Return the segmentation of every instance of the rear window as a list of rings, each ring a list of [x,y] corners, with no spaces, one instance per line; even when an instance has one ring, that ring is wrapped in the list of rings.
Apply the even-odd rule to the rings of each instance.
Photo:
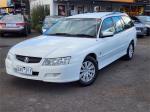
[[[127,16],[122,16],[122,18],[125,24],[125,28],[127,29],[133,27],[134,25],[131,19]]]
[[[4,16],[1,20],[5,22],[22,22],[23,20],[23,16],[19,15],[8,15]]]

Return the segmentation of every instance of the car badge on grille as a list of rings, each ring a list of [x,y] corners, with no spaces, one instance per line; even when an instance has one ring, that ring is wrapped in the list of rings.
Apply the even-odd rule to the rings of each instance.
[[[27,57],[25,57],[24,62],[29,63],[29,58]]]

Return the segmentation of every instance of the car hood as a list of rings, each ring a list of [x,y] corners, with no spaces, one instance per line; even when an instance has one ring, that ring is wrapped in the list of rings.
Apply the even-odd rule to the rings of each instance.
[[[150,22],[144,21],[141,22],[145,25],[145,26],[150,28]]]
[[[13,54],[21,55],[26,56],[41,57],[45,58],[46,57],[52,57],[50,58],[56,57],[71,56],[71,55],[79,53],[79,51],[87,50],[90,47],[96,43],[96,37],[95,39],[89,38],[81,38],[69,37],[65,37],[47,36],[38,36],[40,37],[33,38],[22,42],[14,46],[10,51]]]

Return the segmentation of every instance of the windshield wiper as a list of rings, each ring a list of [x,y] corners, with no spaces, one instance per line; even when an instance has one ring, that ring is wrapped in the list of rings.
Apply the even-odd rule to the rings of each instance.
[[[91,38],[92,36],[92,38],[96,37],[91,35],[85,34],[75,34],[72,36],[82,37]]]
[[[67,33],[56,33],[52,34],[48,34],[48,35],[52,35],[61,36],[73,36],[71,34]]]
[[[53,34],[48,34],[48,35],[61,36],[67,36],[80,37],[90,38],[94,38],[96,36],[92,36],[87,34],[75,34],[63,33],[55,33]]]

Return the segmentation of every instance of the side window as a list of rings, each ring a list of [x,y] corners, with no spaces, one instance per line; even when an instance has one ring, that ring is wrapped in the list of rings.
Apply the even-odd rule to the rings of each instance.
[[[125,29],[128,29],[134,26],[134,25],[131,19],[127,16],[122,16],[122,18],[125,24]]]
[[[112,18],[108,18],[104,20],[102,24],[101,30],[101,34],[104,33],[111,32],[115,33],[115,28],[113,23]]]
[[[113,18],[114,25],[115,23],[116,33],[120,32],[124,30],[124,28],[123,24],[121,20],[121,17],[117,16],[111,18]]]
[[[125,23],[121,17],[120,18],[121,22],[123,26],[123,29],[125,29]]]

